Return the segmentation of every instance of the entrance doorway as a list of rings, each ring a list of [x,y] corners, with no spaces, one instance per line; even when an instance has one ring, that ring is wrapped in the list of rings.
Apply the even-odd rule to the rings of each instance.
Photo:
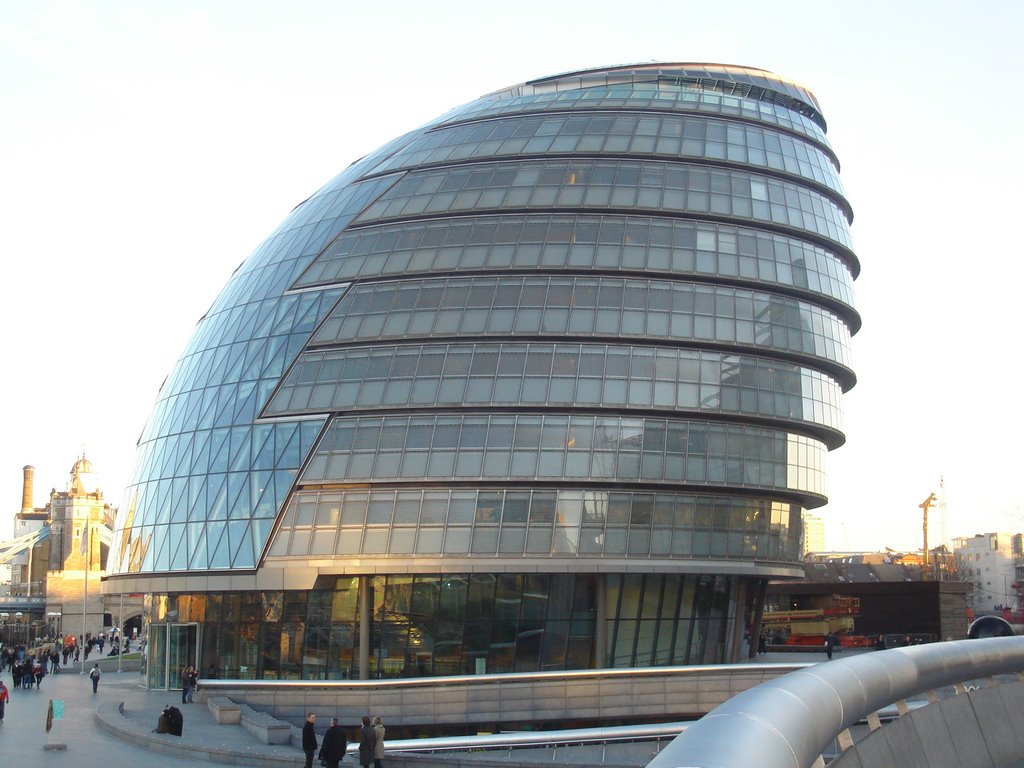
[[[194,623],[150,624],[147,654],[148,662],[146,669],[146,684],[148,688],[159,689],[178,690],[182,688],[182,672],[184,667],[190,665],[199,668],[198,650],[199,646],[199,625]]]

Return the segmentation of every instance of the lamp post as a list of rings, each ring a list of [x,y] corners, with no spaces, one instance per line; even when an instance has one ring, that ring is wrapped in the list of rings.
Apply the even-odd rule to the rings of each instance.
[[[2,612],[0,615],[0,629],[2,629],[2,634],[0,634],[0,642],[2,642],[6,645],[11,645],[9,634],[9,628],[8,619],[10,618],[10,614],[6,612]]]
[[[22,624],[21,620],[23,616],[22,612],[17,612],[14,614],[15,620],[15,636],[14,645],[18,645],[18,638],[20,637]],[[26,634],[26,645],[27,643],[27,632]]]

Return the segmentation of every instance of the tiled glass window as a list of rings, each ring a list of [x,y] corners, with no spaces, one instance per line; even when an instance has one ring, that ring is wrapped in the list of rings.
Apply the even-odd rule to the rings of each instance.
[[[736,117],[782,128],[807,137],[826,148],[828,144],[824,131],[813,120],[781,105],[704,89],[662,83],[627,83],[589,87],[581,89],[544,92],[479,100],[454,111],[442,123],[449,124],[488,117],[541,112],[603,110],[654,112],[689,112]]]
[[[498,557],[559,558],[732,559],[793,562],[800,557],[800,505],[775,500],[706,494],[544,488],[522,489],[302,490],[291,498],[269,551],[269,559],[331,560],[336,556]]]
[[[531,672],[590,668],[594,662],[599,577],[593,574],[500,574],[446,572],[373,577],[368,586],[371,615],[368,678],[424,677],[478,673]],[[204,672],[218,678],[273,680],[331,680],[359,678],[360,584],[357,578],[345,576],[327,580],[310,591],[232,592],[222,595],[158,594],[147,600],[146,626],[189,617],[202,623]],[[724,611],[742,578],[672,574],[608,574],[604,632],[609,639],[608,656],[599,666],[625,667],[726,662]],[[655,602],[663,606],[657,618],[650,615]]]
[[[468,406],[564,407],[568,405],[613,408],[659,409],[715,413],[730,413],[812,423],[837,431],[841,430],[840,387],[835,380],[813,369],[767,358],[683,349],[570,344],[466,343],[366,347],[304,352],[267,407],[266,416],[379,409]]]
[[[556,154],[588,154],[663,156],[674,159],[693,158],[747,165],[797,176],[831,191],[841,205],[846,206],[835,160],[813,144],[778,131],[731,121],[693,116],[622,113],[587,113],[583,114],[515,117],[437,128],[424,134],[391,157],[375,170],[383,172],[469,160],[493,159],[510,156]]]
[[[448,271],[505,271],[516,269],[641,271],[686,276],[714,277],[807,290],[852,308],[853,298],[851,269],[835,254],[803,240],[732,225],[633,216],[552,214],[510,215],[435,220],[363,227],[346,233],[327,248],[297,281],[296,288],[380,277]]]
[[[761,174],[697,165],[661,161],[603,160],[581,159],[484,163],[440,169],[410,171],[356,218],[359,223],[460,212],[543,209],[646,211],[679,214],[718,216],[768,224],[826,239],[844,251],[853,249],[846,215],[832,199],[804,186]]]
[[[360,482],[475,480],[483,479],[529,481],[559,478],[574,481],[635,481],[659,484],[683,484],[783,491],[806,494],[809,500],[824,495],[824,444],[817,440],[779,430],[760,427],[670,419],[549,415],[470,416],[466,415],[380,416],[337,418],[332,421],[300,478],[303,485]]]
[[[313,337],[311,345],[332,345],[392,339],[470,336],[577,336],[711,342],[806,355],[844,367],[849,367],[849,329],[838,316],[821,307],[786,296],[757,291],[678,281],[582,277],[507,277],[421,279],[353,285]]]

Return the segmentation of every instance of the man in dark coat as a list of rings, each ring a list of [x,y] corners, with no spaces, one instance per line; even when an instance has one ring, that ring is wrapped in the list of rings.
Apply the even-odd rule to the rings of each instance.
[[[359,741],[359,762],[362,767],[370,766],[374,761],[374,756],[376,740],[376,735],[371,723],[369,716],[363,716],[360,730]]]
[[[309,712],[302,730],[302,747],[305,754],[305,768],[312,768],[313,759],[317,749],[318,743],[315,732],[316,714]]]
[[[339,725],[338,718],[331,718],[331,724],[325,734],[319,755],[320,760],[324,762],[328,768],[339,768],[339,762],[344,758],[347,748],[347,740],[343,728]]]
[[[825,636],[825,648],[828,661],[831,660],[833,656],[833,650],[836,643],[836,636],[830,632]]]

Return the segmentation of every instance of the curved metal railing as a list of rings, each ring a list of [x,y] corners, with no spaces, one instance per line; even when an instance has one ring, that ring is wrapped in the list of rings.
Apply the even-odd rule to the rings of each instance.
[[[327,680],[291,680],[283,679],[265,680],[234,678],[203,678],[198,681],[202,690],[231,689],[235,690],[286,689],[313,689],[318,691],[390,688],[433,688],[471,684],[476,685],[491,685],[497,682],[526,683],[548,681],[561,681],[570,682],[587,679],[609,679],[621,677],[637,677],[663,678],[670,676],[699,676],[713,673],[762,672],[766,669],[799,669],[811,666],[808,662],[788,662],[762,663],[746,663],[638,668],[610,668],[533,672],[499,673],[411,678],[391,678]]]
[[[809,768],[820,763],[822,752],[836,739],[849,743],[847,729],[889,705],[945,686],[1024,670],[1024,636],[946,642],[870,653],[823,663],[782,676],[733,697],[690,726],[648,764],[647,768],[765,768]]]

